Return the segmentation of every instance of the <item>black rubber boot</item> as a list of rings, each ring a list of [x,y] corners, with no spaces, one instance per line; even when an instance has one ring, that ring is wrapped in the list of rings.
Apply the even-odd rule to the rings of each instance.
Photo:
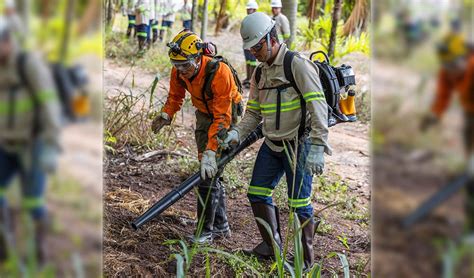
[[[242,82],[242,86],[247,89],[250,88],[250,81],[251,77],[250,70],[250,65],[248,64],[246,64],[246,80],[245,78]]]
[[[152,40],[152,42],[155,43],[158,39],[158,30],[156,29],[152,29],[152,37],[153,35]]]
[[[312,217],[310,220],[298,216],[298,217],[302,226],[303,225],[301,236],[301,241],[303,250],[304,260],[304,267],[303,271],[306,272],[310,270],[313,267],[314,263],[313,240],[315,233],[316,227],[316,223]]]
[[[209,186],[209,180],[199,186],[198,190],[200,198],[198,197],[197,203],[198,219],[198,226],[200,225],[200,221],[202,221],[202,229],[200,234],[196,236],[196,231],[191,241],[202,244],[212,242],[213,238],[213,230],[215,219],[215,217],[219,201],[219,192],[217,186]]]
[[[216,238],[223,237],[227,237],[231,236],[231,232],[228,221],[226,213],[226,195],[224,186],[222,183],[222,178],[217,179],[218,195],[218,205],[216,211],[214,224],[213,231],[213,236]]]
[[[159,35],[159,39],[160,43],[164,41],[163,40],[165,30],[164,29],[160,29]]]
[[[316,232],[321,220],[316,216],[306,223],[307,219],[299,216],[298,217],[301,226],[305,225],[304,226],[301,231],[301,240],[303,252],[304,264],[303,272],[306,273],[310,271],[314,264],[313,240]],[[293,268],[294,264],[294,255],[290,255],[287,261]]]
[[[281,250],[281,245],[282,243],[280,234],[279,213],[278,208],[274,206],[262,203],[253,203],[251,204],[254,216],[260,218],[266,222],[270,226],[271,234],[268,233],[264,225],[257,221],[257,226],[263,241],[254,248],[250,250],[243,250],[244,253],[248,255],[254,255],[260,258],[265,259],[274,258],[273,243],[273,239]]]
[[[144,37],[138,36],[138,40],[139,52],[143,52],[146,46],[146,40],[148,40]]]
[[[474,233],[474,179],[472,179],[468,182],[466,190],[467,194],[466,199],[466,210],[465,208],[466,214],[466,229],[467,233],[472,234]]]
[[[47,251],[46,237],[49,227],[49,223],[48,218],[44,217],[41,219],[34,220],[35,235],[34,233],[35,239],[36,253],[37,261],[40,266],[45,265],[46,261],[46,249]]]
[[[10,222],[11,222],[7,206],[4,206],[0,207],[0,263],[3,263],[7,261],[8,257],[8,240],[9,236],[11,233]]]

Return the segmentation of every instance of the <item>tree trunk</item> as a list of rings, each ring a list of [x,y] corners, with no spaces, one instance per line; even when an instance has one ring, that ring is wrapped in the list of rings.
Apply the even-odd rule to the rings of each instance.
[[[208,0],[204,0],[203,7],[203,12],[202,10],[203,16],[202,20],[201,33],[201,39],[204,41],[206,38],[207,27],[208,15],[208,10],[207,12],[208,4]]]
[[[64,23],[64,31],[62,39],[60,54],[60,61],[66,61],[67,57],[67,52],[69,45],[70,36],[73,18],[74,16],[75,0],[68,0],[67,3],[65,12]]]
[[[287,42],[289,48],[291,48],[291,46],[294,40],[296,31],[296,27],[297,7],[297,0],[283,0],[282,3],[282,13],[287,16],[288,19],[290,23],[290,29],[291,35]]]
[[[336,38],[336,34],[338,22],[341,14],[342,0],[334,0],[334,5],[331,30],[329,45],[328,50],[328,55],[331,59],[334,56],[335,52]]]
[[[198,19],[198,0],[192,0],[192,12],[191,23],[192,23],[191,27],[191,31],[194,32],[195,32],[196,28],[196,23]]]
[[[78,35],[81,35],[85,33],[89,30],[92,25],[92,27],[96,26],[100,26],[100,0],[89,0],[85,11],[79,23],[77,31]]]
[[[314,21],[316,16],[316,12],[317,0],[310,0],[309,7],[308,11],[307,16],[309,20],[308,25],[309,28],[312,29]]]
[[[215,34],[217,35],[222,27],[226,17],[226,14],[227,0],[220,0],[220,8],[216,19],[216,23]]]
[[[112,0],[106,0],[105,3],[105,25],[107,29],[112,27],[114,19],[114,1]]]

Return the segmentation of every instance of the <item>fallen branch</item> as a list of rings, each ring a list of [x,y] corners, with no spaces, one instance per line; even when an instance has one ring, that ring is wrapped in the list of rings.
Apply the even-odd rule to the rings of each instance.
[[[132,158],[135,161],[143,161],[150,158],[155,157],[153,156],[166,155],[177,156],[184,157],[188,156],[188,155],[175,151],[152,151],[147,153],[146,153],[136,157]]]

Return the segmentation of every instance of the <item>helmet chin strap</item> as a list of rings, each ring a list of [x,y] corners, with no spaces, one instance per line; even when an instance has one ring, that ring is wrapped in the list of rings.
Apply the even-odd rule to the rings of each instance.
[[[271,58],[272,46],[271,47],[270,33],[267,33],[266,37],[267,45],[267,53],[265,58],[265,62],[266,62]]]
[[[191,78],[193,78],[198,74],[201,62],[201,59],[199,59],[199,62],[194,62],[195,66],[194,72]]]

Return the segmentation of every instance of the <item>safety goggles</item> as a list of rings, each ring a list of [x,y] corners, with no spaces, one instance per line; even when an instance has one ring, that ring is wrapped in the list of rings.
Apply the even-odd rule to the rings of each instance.
[[[183,72],[189,71],[192,67],[196,65],[197,64],[193,61],[174,61],[172,60],[171,62],[172,64],[178,71]]]
[[[265,37],[261,40],[255,45],[251,47],[250,46],[250,50],[255,51],[253,52],[258,52],[262,49],[264,44],[266,40],[266,37]]]

